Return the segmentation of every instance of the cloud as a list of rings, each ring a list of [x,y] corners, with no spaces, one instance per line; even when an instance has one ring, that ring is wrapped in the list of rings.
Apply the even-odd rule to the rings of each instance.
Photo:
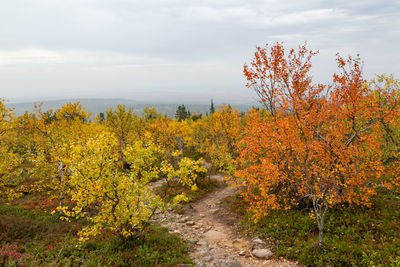
[[[0,66],[7,67],[5,66],[26,65],[48,65],[52,66],[57,65],[68,65],[91,66],[103,67],[110,66],[122,67],[131,66],[135,66],[139,67],[144,66],[167,65],[174,65],[159,58],[132,54],[127,54],[110,51],[105,51],[65,50],[33,49],[20,49],[18,50],[0,50]]]
[[[337,51],[343,54],[360,53],[366,64],[365,69],[368,75],[385,72],[400,75],[400,53],[397,48],[400,41],[400,3],[395,0],[356,0],[352,1],[338,0],[330,1],[308,0],[299,1],[291,0],[215,0],[149,0],[145,1],[131,0],[16,0],[3,3],[0,12],[0,37],[0,96],[7,97],[30,94],[55,94],[51,88],[58,88],[58,93],[73,96],[81,94],[108,96],[117,93],[123,96],[147,95],[149,99],[167,97],[161,92],[180,92],[187,97],[191,92],[196,96],[200,90],[207,97],[217,93],[221,98],[227,91],[241,100],[240,96],[253,97],[244,86],[242,66],[251,59],[255,47],[282,40],[287,47],[295,47],[307,40],[311,49],[320,49],[320,54],[315,59],[315,76],[328,81],[335,68],[334,57]]]

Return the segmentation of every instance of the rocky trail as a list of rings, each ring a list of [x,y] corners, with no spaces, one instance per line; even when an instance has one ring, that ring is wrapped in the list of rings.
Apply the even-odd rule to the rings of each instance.
[[[238,218],[229,208],[221,205],[221,200],[235,193],[235,189],[229,186],[224,186],[210,193],[195,203],[191,203],[191,208],[186,208],[183,214],[179,214],[172,210],[165,213],[159,213],[154,219],[170,230],[170,232],[178,234],[184,239],[193,244],[190,254],[195,263],[195,267],[212,266],[217,267],[284,266],[298,266],[298,264],[284,260],[270,259],[273,255],[272,248],[265,242],[257,237],[250,239],[239,235],[237,229]],[[212,175],[212,179],[222,182],[224,181],[224,176],[220,174]]]

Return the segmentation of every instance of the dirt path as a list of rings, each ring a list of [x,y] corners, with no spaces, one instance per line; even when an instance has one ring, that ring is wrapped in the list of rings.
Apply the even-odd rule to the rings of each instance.
[[[197,267],[206,266],[224,267],[277,266],[297,266],[295,263],[283,260],[279,260],[261,259],[252,254],[254,246],[268,251],[268,244],[263,244],[261,240],[252,240],[238,235],[237,227],[238,217],[227,207],[220,206],[221,201],[228,196],[234,194],[234,188],[230,187],[222,187],[211,193],[197,202],[191,204],[191,208],[186,209],[183,215],[170,211],[165,214],[159,214],[156,219],[164,226],[170,229],[171,232],[179,234],[186,240],[194,245],[190,255],[195,262]],[[212,179],[223,181],[224,175],[213,175]]]

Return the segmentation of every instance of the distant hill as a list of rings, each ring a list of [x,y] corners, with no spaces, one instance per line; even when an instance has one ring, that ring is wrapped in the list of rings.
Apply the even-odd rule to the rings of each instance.
[[[191,113],[200,113],[204,114],[209,112],[210,104],[208,103],[177,103],[150,103],[142,102],[126,99],[64,99],[60,100],[38,101],[33,102],[13,103],[6,104],[8,108],[14,108],[14,112],[18,115],[22,114],[26,111],[33,111],[35,103],[43,103],[42,110],[57,109],[69,102],[74,102],[79,101],[84,106],[86,110],[92,113],[92,115],[99,114],[100,112],[104,112],[108,109],[114,109],[120,104],[125,104],[127,108],[131,108],[136,113],[140,115],[145,107],[153,107],[157,109],[157,111],[165,115],[172,117],[174,116],[178,105],[183,104],[189,109]],[[258,106],[256,102],[253,104],[249,103],[243,104],[231,104],[232,108],[237,109],[241,112],[246,112],[253,106]],[[216,107],[223,103],[214,103]]]

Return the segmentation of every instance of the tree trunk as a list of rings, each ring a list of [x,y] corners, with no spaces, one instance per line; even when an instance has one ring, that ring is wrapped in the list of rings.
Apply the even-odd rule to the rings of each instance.
[[[217,152],[219,148],[219,142],[220,141],[216,140],[216,148],[215,153],[213,159],[211,163],[211,165],[208,171],[208,181],[210,184],[211,176],[211,172],[214,166],[217,155]]]
[[[323,233],[324,229],[323,228],[323,224],[321,228],[319,226],[319,246],[322,247],[323,245]]]
[[[327,209],[328,209],[328,204],[325,202],[322,204],[318,202],[322,200],[313,198],[313,206],[315,214],[317,221],[319,233],[319,246],[322,247],[323,245],[323,239],[324,225],[324,221]]]
[[[208,170],[208,183],[210,183],[211,179],[211,174],[216,158],[216,154],[215,154],[212,161],[209,169]]]
[[[62,161],[58,161],[59,176],[60,190],[59,200],[61,202],[59,203],[60,207],[63,207],[64,191],[64,184],[63,186],[64,178],[64,166]]]
[[[183,140],[179,137],[177,137],[177,140],[180,152],[181,152],[180,155],[181,160],[183,157]]]

